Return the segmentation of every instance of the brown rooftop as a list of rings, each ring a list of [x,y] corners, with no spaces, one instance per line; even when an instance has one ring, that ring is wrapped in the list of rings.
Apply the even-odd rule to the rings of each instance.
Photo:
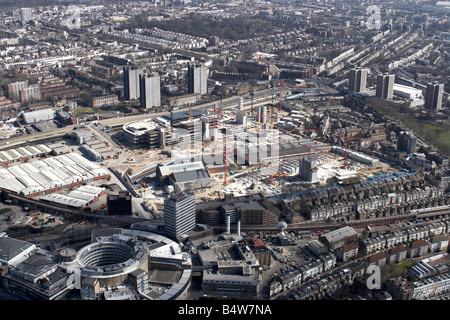
[[[410,248],[412,248],[412,249],[424,246],[428,246],[429,244],[426,242],[422,240],[417,240],[419,241],[415,241],[411,243]]]
[[[346,252],[358,248],[358,245],[356,243],[352,242],[352,243],[347,244],[342,247],[341,250],[342,252]]]
[[[378,253],[374,254],[368,257],[367,260],[370,263],[378,261],[386,258],[387,257],[383,254],[381,253]]]
[[[397,246],[395,247],[394,247],[388,250],[388,253],[391,255],[396,254],[400,252],[406,251],[407,250],[406,247],[402,246]]]

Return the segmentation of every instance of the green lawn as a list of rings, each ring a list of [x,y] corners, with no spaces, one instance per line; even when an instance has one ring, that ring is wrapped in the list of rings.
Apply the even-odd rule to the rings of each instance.
[[[439,134],[439,140],[443,143],[449,148],[450,148],[450,133],[448,130],[447,132],[443,132]]]
[[[396,277],[401,276],[407,273],[411,267],[412,267],[413,263],[410,259],[408,259],[399,264],[392,265],[388,265],[382,268],[381,271],[381,282],[384,282],[389,279],[392,278]]]
[[[411,130],[415,134],[437,149],[445,155],[450,157],[450,125],[437,123],[430,120],[422,120],[416,119],[413,115],[401,112],[401,106],[392,102],[373,99],[368,99],[366,102],[383,115],[396,121],[400,122]]]
[[[81,118],[87,117],[88,115],[93,114],[96,112],[90,108],[84,107],[79,107],[72,112],[73,116]]]

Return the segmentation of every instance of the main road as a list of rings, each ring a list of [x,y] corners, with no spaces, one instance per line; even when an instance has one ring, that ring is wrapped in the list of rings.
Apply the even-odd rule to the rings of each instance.
[[[0,150],[9,149],[23,144],[30,141],[36,142],[36,141],[48,139],[53,137],[57,138],[71,131],[79,125],[69,125],[62,128],[58,128],[53,131],[36,133],[14,138],[5,139],[0,147]],[[110,126],[124,124],[129,122],[160,117],[170,115],[170,111],[164,111],[166,112],[151,113],[115,118],[98,120],[98,123],[105,126]],[[275,98],[278,92],[277,89],[268,89],[255,92],[253,99],[248,96],[244,97],[244,109],[248,109],[252,107],[252,103],[254,107],[255,107],[269,103]],[[239,101],[240,95],[231,97],[194,106],[190,109],[207,109],[212,108],[216,105],[222,105],[222,110],[232,108],[237,106]],[[176,112],[183,110],[182,108]]]

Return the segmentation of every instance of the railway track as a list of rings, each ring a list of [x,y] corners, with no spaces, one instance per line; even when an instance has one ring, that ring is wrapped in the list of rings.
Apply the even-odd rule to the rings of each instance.
[[[151,221],[152,220],[142,218],[138,218],[127,216],[114,216],[98,214],[87,212],[80,210],[59,206],[49,203],[44,202],[37,200],[13,194],[10,194],[10,198],[18,200],[20,204],[21,203],[33,204],[40,208],[44,208],[48,210],[52,210],[56,212],[61,213],[73,215],[87,218],[91,218],[101,220],[112,220],[117,222],[126,223],[131,223]]]

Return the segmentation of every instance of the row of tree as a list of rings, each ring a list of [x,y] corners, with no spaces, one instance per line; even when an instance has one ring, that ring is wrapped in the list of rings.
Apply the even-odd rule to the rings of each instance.
[[[126,29],[139,28],[143,28],[147,29],[155,27],[161,29],[190,35],[199,37],[208,38],[212,36],[217,36],[222,39],[233,40],[238,40],[252,38],[262,35],[268,36],[275,33],[274,29],[278,27],[281,21],[275,20],[270,20],[255,16],[244,19],[240,18],[229,18],[217,19],[197,14],[193,14],[176,20],[176,21],[167,19],[159,21],[153,20],[148,21],[148,16],[144,14],[131,21],[124,24],[122,28]]]

